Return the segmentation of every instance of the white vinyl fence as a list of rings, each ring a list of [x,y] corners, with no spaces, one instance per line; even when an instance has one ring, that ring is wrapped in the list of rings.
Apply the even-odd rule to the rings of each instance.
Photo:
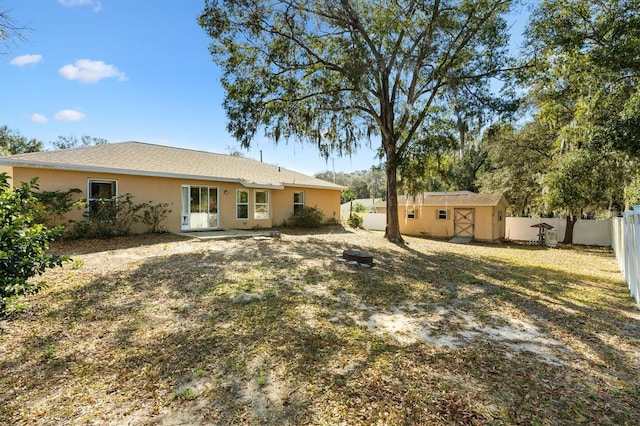
[[[363,227],[368,230],[386,230],[386,213],[366,213],[363,218]]]
[[[640,261],[639,257],[640,253],[640,206],[634,206],[633,210],[625,212],[623,217],[613,219],[612,226],[612,230],[613,248],[621,271],[630,290],[631,294],[640,307]]]
[[[550,218],[506,217],[506,223],[505,238],[508,240],[521,241],[537,241],[539,228],[535,227],[535,225],[542,222],[549,224],[558,230],[558,240],[563,241],[566,229],[566,219]],[[574,226],[573,239],[573,243],[578,245],[611,246],[612,242],[611,235],[611,224],[610,220],[592,220],[582,219],[577,221]]]
[[[531,226],[542,222],[548,223],[558,230],[558,238],[561,242],[564,237],[566,225],[566,219],[519,218],[507,217],[505,224],[506,227],[505,238],[509,240],[530,241],[534,241],[538,239],[538,228]],[[610,220],[578,220],[574,227],[574,233],[573,240],[574,244],[604,246],[611,246],[612,242],[611,232],[612,228]],[[386,214],[382,213],[366,213],[362,215],[363,217],[363,228],[370,230],[385,230],[386,224]]]

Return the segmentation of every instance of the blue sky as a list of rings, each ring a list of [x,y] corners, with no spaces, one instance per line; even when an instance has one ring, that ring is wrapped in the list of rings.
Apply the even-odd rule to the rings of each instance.
[[[197,23],[197,17],[205,2],[201,0],[0,0],[0,10],[7,12],[14,22],[28,27],[27,41],[3,46],[4,55],[0,56],[0,125],[6,125],[28,138],[37,138],[46,144],[62,136],[94,136],[116,142],[132,140],[221,153],[239,149],[238,143],[226,132],[226,118],[222,105],[224,94],[219,82],[220,74],[208,51],[209,40]],[[323,159],[312,144],[289,143],[276,146],[270,141],[258,138],[250,151],[241,151],[249,158],[260,159],[261,150],[263,161],[308,174],[329,170],[348,172],[367,169],[379,163],[373,150],[362,147],[354,157]]]

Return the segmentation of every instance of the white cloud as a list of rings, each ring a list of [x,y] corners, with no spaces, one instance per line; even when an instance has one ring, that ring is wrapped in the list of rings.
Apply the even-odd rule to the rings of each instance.
[[[98,0],[58,0],[59,3],[66,7],[77,7],[88,6],[93,7],[93,11],[97,13],[98,12],[102,11],[102,3]]]
[[[54,119],[61,121],[79,121],[85,119],[86,115],[81,112],[75,110],[71,110],[67,109],[68,110],[61,110],[55,114]]]
[[[125,74],[112,65],[106,64],[102,61],[95,61],[87,59],[79,59],[73,64],[66,65],[59,69],[59,73],[65,78],[71,80],[77,80],[83,83],[94,83],[106,78],[115,78],[119,81],[123,81],[127,79]]]
[[[20,66],[21,67],[27,65],[34,65],[37,63],[41,62],[43,58],[42,55],[37,54],[33,55],[29,54],[18,56],[12,59],[9,63],[12,65]]]
[[[38,113],[35,113],[31,115],[30,121],[36,123],[45,123],[49,120],[48,119],[47,117],[43,115]]]

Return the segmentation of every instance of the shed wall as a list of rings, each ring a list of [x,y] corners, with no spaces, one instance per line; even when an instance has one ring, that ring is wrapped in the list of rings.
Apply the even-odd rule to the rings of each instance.
[[[456,208],[471,208],[475,209],[474,239],[479,240],[491,241],[504,238],[505,228],[505,213],[506,205],[502,202],[495,206],[403,206],[399,206],[400,232],[407,235],[420,235],[437,238],[450,238],[454,236],[454,212]],[[447,219],[438,219],[438,210],[447,210]],[[407,209],[415,209],[416,218],[409,218],[407,214]],[[497,212],[502,211],[500,216]]]

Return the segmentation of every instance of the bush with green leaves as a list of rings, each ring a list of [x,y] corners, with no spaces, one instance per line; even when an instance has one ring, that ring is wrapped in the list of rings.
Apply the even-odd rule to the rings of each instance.
[[[84,221],[74,222],[70,236],[73,238],[93,238],[106,239],[129,234],[132,226],[137,220],[135,207],[133,203],[131,194],[127,194],[122,196],[92,201],[88,210],[86,201],[82,200],[78,203],[78,208],[85,209]]]
[[[151,201],[147,203],[142,203],[137,206],[140,212],[139,218],[141,222],[148,226],[148,233],[161,233],[166,232],[163,223],[172,210],[168,208],[170,204],[166,203],[153,204]]]
[[[315,207],[308,207],[306,206],[301,209],[301,211],[292,215],[289,220],[289,225],[294,227],[311,228],[318,228],[322,225],[323,219],[323,213],[319,208]]]
[[[355,213],[351,213],[348,219],[348,224],[353,228],[362,228],[363,224],[363,219],[359,214]]]
[[[65,191],[49,191],[35,192],[34,195],[42,208],[38,210],[36,217],[37,222],[51,227],[68,224],[70,222],[66,219],[66,215],[76,204],[78,200],[74,200],[74,194],[79,194],[83,193],[80,189],[75,188]]]
[[[79,207],[85,209],[84,220],[80,222],[74,222],[70,236],[74,238],[93,238],[106,239],[130,234],[132,226],[137,223],[142,223],[148,226],[148,232],[155,233],[164,231],[162,223],[171,211],[168,203],[153,204],[152,202],[135,204],[131,193],[120,196],[92,201],[89,210],[84,200],[78,203]]]
[[[353,212],[360,213],[365,213],[368,211],[366,207],[361,203],[357,202],[354,203],[353,202],[351,207]]]
[[[13,190],[9,182],[9,176],[3,172],[0,177],[0,272],[0,313],[6,313],[10,304],[19,296],[37,292],[44,284],[29,279],[41,274],[48,268],[60,266],[70,258],[66,256],[48,254],[47,250],[51,242],[60,236],[64,230],[63,226],[51,228],[37,222],[38,215],[42,213],[37,199],[34,195],[34,190],[38,189],[36,177],[28,183],[22,183]]]

